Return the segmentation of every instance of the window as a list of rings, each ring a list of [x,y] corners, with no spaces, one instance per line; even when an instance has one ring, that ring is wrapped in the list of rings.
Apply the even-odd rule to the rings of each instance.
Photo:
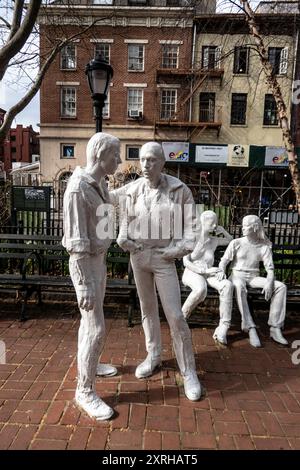
[[[161,99],[160,114],[160,118],[163,119],[170,119],[174,116],[176,112],[177,94],[177,90],[175,89],[165,89],[161,90]]]
[[[126,160],[139,160],[139,155],[140,147],[138,146],[133,147],[131,146],[126,146]]]
[[[73,42],[63,48],[61,52],[61,69],[64,70],[72,70],[76,69],[76,46]]]
[[[110,91],[108,90],[107,98],[106,98],[104,107],[102,112],[102,116],[104,119],[108,119],[110,116]]]
[[[232,96],[231,117],[231,124],[234,125],[245,125],[246,123],[247,98],[247,94],[242,93],[238,94],[239,93],[233,93]]]
[[[233,72],[236,74],[248,74],[249,60],[249,48],[247,47],[235,47],[234,54],[234,68]]]
[[[11,147],[11,151],[12,153],[16,153],[16,147]]]
[[[201,122],[214,122],[215,116],[215,93],[200,93],[199,120]]]
[[[113,5],[114,1],[112,0],[92,0],[92,3],[96,5]]]
[[[273,70],[274,74],[278,75],[279,74],[285,74],[287,73],[288,57],[288,49],[287,47],[283,48],[279,47],[269,47],[268,52],[268,59],[272,66],[273,66]]]
[[[129,45],[128,46],[128,70],[131,71],[143,71],[144,69],[144,46],[142,45],[135,44],[131,44]]]
[[[135,88],[129,88],[128,91],[128,116],[131,117],[135,118],[141,116],[143,113],[143,89]]]
[[[11,135],[10,138],[11,141],[16,141],[16,135]]]
[[[62,87],[61,90],[61,116],[70,118],[71,117],[76,117],[76,88],[74,87]]]
[[[61,158],[75,158],[75,145],[73,144],[61,144]]]
[[[97,55],[101,55],[107,62],[110,62],[110,45],[106,43],[97,43],[95,46],[95,52],[94,50],[95,58]]]
[[[179,46],[176,45],[166,44],[162,46],[162,68],[178,68],[178,66]]]
[[[202,68],[205,69],[215,69],[220,68],[221,48],[218,46],[203,46],[202,49]]]
[[[272,94],[266,94],[265,97],[264,110],[264,114],[263,125],[278,125],[278,121],[277,108],[275,100]]]

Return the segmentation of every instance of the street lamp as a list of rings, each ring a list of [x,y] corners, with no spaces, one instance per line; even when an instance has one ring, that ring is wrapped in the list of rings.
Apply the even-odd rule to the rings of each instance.
[[[110,81],[113,76],[113,70],[111,66],[101,55],[98,55],[88,63],[86,67],[85,72],[87,75],[95,112],[96,128],[96,132],[102,132],[102,113],[106,98],[107,98],[107,92],[109,87]]]

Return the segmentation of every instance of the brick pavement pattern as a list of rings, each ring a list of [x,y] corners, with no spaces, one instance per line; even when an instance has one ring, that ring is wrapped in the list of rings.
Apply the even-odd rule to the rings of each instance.
[[[266,327],[259,329],[264,348],[258,349],[252,348],[243,334],[236,327],[230,330],[228,348],[217,347],[212,339],[213,327],[204,328],[200,326],[192,328],[192,333],[198,373],[205,390],[205,396],[198,402],[189,402],[184,396],[181,378],[175,363],[168,326],[162,320],[163,356],[163,368],[148,380],[137,380],[134,375],[135,366],[145,357],[144,336],[140,323],[132,328],[127,328],[126,307],[121,306],[118,317],[106,319],[107,338],[101,361],[118,365],[119,376],[97,380],[97,389],[102,398],[116,410],[116,417],[108,422],[95,422],[77,408],[73,402],[76,379],[77,332],[79,319],[75,306],[71,308],[58,304],[46,309],[36,307],[31,320],[21,324],[16,318],[17,307],[13,313],[0,306],[0,340],[5,342],[7,353],[6,364],[0,364],[0,449],[78,449],[121,450],[248,449],[300,449],[300,365],[292,365],[291,356],[294,350],[277,345],[268,338]],[[284,334],[291,342],[300,338],[300,324],[291,321]],[[119,316],[124,308],[124,317]]]

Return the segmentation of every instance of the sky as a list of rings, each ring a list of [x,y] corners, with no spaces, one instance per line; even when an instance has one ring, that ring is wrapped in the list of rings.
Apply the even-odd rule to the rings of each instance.
[[[0,108],[7,110],[16,103],[24,94],[24,86],[20,87],[13,76],[9,77],[6,73],[5,80],[6,83],[0,83]],[[38,131],[39,127],[38,125],[40,121],[40,108],[39,91],[38,93],[25,109],[20,113],[16,117],[13,123],[12,127],[14,127],[18,124],[22,124],[24,126],[32,125],[33,128]],[[223,0],[217,0],[218,10],[224,12],[229,10],[226,4],[230,3]],[[259,1],[252,1],[251,4],[254,9],[259,2]]]
[[[39,92],[22,112],[18,114],[13,122],[12,127],[16,127],[17,124],[22,124],[23,126],[27,126],[31,124],[34,130],[38,131],[40,129],[37,125],[40,121],[40,115]],[[13,87],[9,87],[3,84],[1,88],[0,99],[0,108],[7,110],[21,99],[24,94],[24,88],[19,88],[15,83]]]

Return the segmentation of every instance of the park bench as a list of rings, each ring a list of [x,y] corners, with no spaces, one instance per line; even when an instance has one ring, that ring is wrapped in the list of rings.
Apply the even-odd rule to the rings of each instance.
[[[73,285],[69,276],[68,265],[69,256],[61,245],[61,237],[48,235],[0,234],[0,289],[14,289],[20,294],[21,304],[20,320],[26,320],[27,302],[33,293],[37,293],[39,303],[42,303],[42,293],[52,291],[74,291]],[[128,298],[128,325],[133,326],[133,318],[137,305],[137,294],[128,254],[124,253],[115,243],[111,244],[107,256],[108,276],[107,281],[106,296],[112,296],[116,299],[123,297]],[[300,295],[299,279],[300,275],[300,250],[298,246],[282,245],[277,245],[273,247],[276,278],[286,283],[288,288],[288,302],[299,301]],[[248,289],[249,305],[252,310],[254,302],[264,300],[260,289],[253,289]],[[181,284],[182,301],[189,295],[190,289]],[[209,287],[207,297],[217,299],[218,295],[217,291]],[[224,251],[224,247],[219,247],[216,252],[216,266]],[[179,279],[181,279],[183,271],[182,259],[177,263]]]
[[[26,321],[27,302],[35,292],[38,297],[38,303],[42,304],[42,292],[55,292],[66,291],[75,293],[69,274],[68,265],[69,256],[61,244],[61,237],[48,235],[0,234],[0,289],[13,289],[17,291],[21,300],[20,321]],[[115,242],[111,244],[107,257],[108,274],[106,290],[106,296],[123,297],[128,298],[128,326],[132,325],[133,312],[136,305],[136,290],[133,280],[129,256],[118,247]]]

